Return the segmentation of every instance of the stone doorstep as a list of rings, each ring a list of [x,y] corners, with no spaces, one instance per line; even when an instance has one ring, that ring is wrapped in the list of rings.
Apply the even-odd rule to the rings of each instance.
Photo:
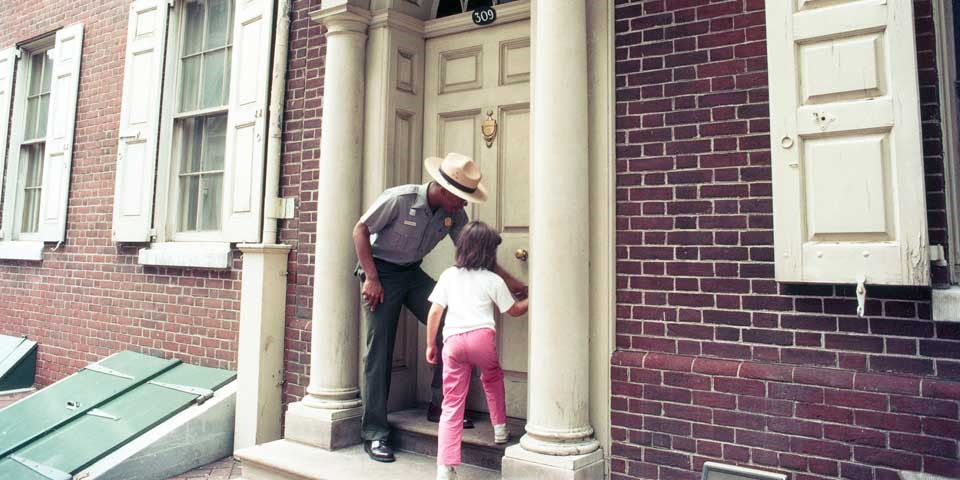
[[[516,444],[524,433],[525,419],[508,418],[508,425],[511,435],[509,443],[502,445],[494,443],[493,428],[488,416],[484,414],[469,412],[468,417],[474,420],[476,428],[463,431],[462,454],[462,463],[499,471],[506,447]],[[439,424],[430,422],[426,419],[425,408],[416,408],[389,413],[389,420],[394,429],[391,437],[392,445],[399,450],[435,457],[437,453],[437,441]]]
[[[333,452],[286,440],[280,440],[236,451],[234,456],[241,460],[244,480],[424,480],[436,478],[436,458],[404,452],[397,453],[397,462],[386,464],[370,460],[360,444]],[[501,480],[500,472],[464,465],[459,470],[459,480]]]
[[[438,424],[426,420],[425,408],[415,408],[389,413],[389,420],[394,429],[393,444],[398,450],[396,462],[391,464],[377,463],[368,458],[360,444],[332,452],[286,440],[282,440],[241,450],[234,455],[243,462],[243,479],[248,480],[266,480],[293,479],[297,480],[372,479],[390,478],[400,480],[434,478],[436,467]],[[463,465],[460,469],[459,480],[500,480],[499,470],[506,447],[517,444],[524,431],[525,421],[521,419],[507,419],[511,435],[509,444],[499,445],[493,442],[493,428],[486,414],[470,412],[468,416],[475,421],[476,428],[464,431],[462,451]]]

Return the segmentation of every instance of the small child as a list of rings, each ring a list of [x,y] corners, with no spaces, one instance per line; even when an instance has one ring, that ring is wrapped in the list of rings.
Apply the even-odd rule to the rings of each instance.
[[[428,314],[426,359],[429,363],[436,364],[438,360],[435,341],[443,312],[447,310],[443,331],[443,401],[438,440],[438,480],[457,479],[456,468],[461,462],[462,421],[473,365],[479,368],[497,444],[508,442],[503,374],[497,355],[494,304],[498,311],[515,317],[525,314],[528,308],[528,299],[515,301],[503,279],[493,272],[496,266],[496,250],[501,241],[499,234],[483,222],[474,222],[465,225],[458,239],[455,265],[442,272],[429,299],[433,304]]]

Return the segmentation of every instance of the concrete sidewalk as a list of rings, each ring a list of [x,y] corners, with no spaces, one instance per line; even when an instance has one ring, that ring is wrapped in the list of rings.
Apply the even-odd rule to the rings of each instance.
[[[168,480],[240,480],[242,477],[242,469],[239,461],[232,457],[228,457],[219,461],[195,469],[178,476],[169,478]]]

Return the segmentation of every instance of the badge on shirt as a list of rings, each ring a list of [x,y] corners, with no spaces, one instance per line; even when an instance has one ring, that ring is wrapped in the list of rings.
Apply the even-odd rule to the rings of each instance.
[[[405,226],[406,225],[416,227],[417,225],[417,223],[413,221],[408,220],[404,220],[403,222]]]
[[[443,223],[444,227],[449,228],[452,226],[452,218],[450,217],[445,217],[443,221]]]
[[[412,208],[409,211],[409,215],[412,216],[416,216],[417,212],[416,213],[416,209]]]

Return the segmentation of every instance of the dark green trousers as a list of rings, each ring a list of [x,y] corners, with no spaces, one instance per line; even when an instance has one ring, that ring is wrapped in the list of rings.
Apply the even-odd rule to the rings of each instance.
[[[400,314],[403,307],[409,309],[420,322],[426,324],[431,303],[427,300],[435,285],[435,281],[419,267],[419,263],[407,266],[398,265],[375,259],[378,275],[384,290],[384,301],[371,312],[368,307],[363,308],[366,318],[366,344],[364,372],[363,406],[364,410],[361,429],[363,440],[375,440],[386,439],[391,432],[387,419],[387,400],[389,395],[395,339]],[[431,386],[435,402],[442,399],[442,366],[437,364],[434,368]],[[442,348],[442,342],[438,340],[438,347]],[[359,271],[359,275],[362,280],[364,275]]]

